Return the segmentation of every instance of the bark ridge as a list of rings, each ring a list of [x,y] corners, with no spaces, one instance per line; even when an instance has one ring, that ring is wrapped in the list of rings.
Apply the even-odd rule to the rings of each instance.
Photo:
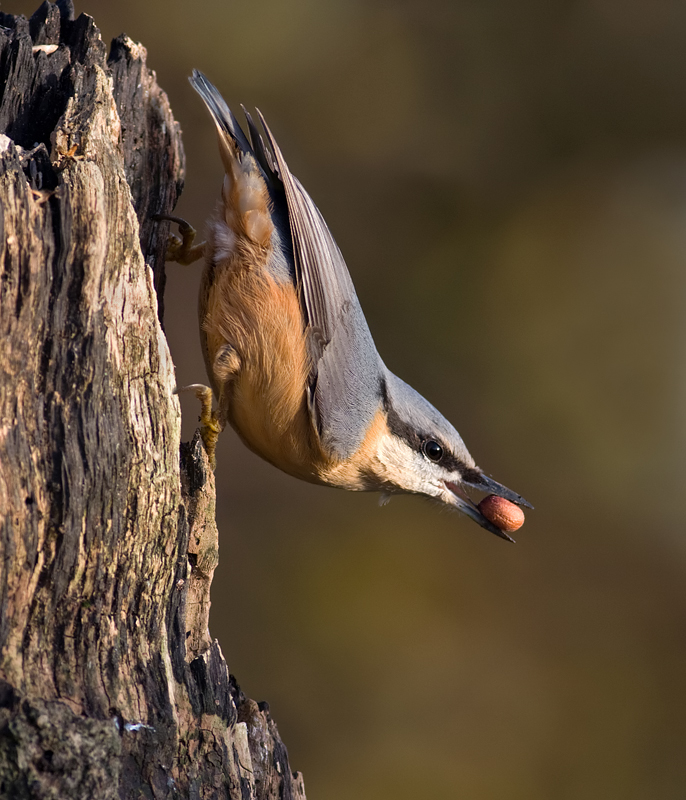
[[[183,184],[184,160],[179,128],[147,62],[144,48],[123,36],[115,40],[108,56],[94,21],[84,14],[75,19],[71,0],[43,4],[29,20],[0,13],[0,451],[0,798],[47,798],[305,798],[302,777],[291,773],[286,751],[267,707],[243,696],[208,628],[209,590],[219,548],[214,515],[214,480],[198,437],[179,451],[180,417],[173,366],[161,324],[166,232],[150,217],[172,210]]]

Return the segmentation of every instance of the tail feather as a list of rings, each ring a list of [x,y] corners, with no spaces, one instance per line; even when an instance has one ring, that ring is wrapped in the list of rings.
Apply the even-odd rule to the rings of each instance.
[[[244,106],[241,106],[245,115],[247,122],[254,153],[257,160],[265,173],[272,178],[278,176],[278,168],[271,152],[265,145],[264,141],[250,113],[246,110]]]
[[[210,246],[215,261],[224,261],[235,253],[236,239],[246,238],[264,248],[269,246],[273,230],[266,174],[257,155],[230,109],[218,91],[201,72],[194,70],[190,83],[203,99],[217,126],[220,153],[226,172],[223,183],[221,217],[216,220]],[[257,149],[264,160],[264,145]]]
[[[242,152],[254,155],[253,149],[235,117],[217,89],[200,71],[194,70],[189,82],[202,98],[211,114],[220,132],[231,137]]]

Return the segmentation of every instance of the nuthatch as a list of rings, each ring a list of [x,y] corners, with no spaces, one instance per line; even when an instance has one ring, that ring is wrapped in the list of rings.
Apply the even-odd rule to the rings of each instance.
[[[220,153],[225,170],[220,202],[209,226],[207,243],[192,248],[193,228],[180,226],[185,238],[167,256],[187,264],[203,250],[206,262],[198,301],[203,354],[218,409],[211,411],[212,395],[207,387],[194,386],[203,402],[204,439],[212,452],[218,432],[229,422],[250,449],[286,473],[307,481],[355,491],[379,491],[384,495],[412,493],[428,496],[460,510],[484,528],[505,539],[511,538],[485,517],[467,495],[464,486],[492,493],[516,504],[532,507],[519,495],[485,475],[472,458],[455,428],[423,397],[389,370],[377,351],[341,253],[320,212],[288,166],[263,116],[257,111],[266,137],[266,145],[250,114],[246,112],[249,140],[216,88],[197,70],[189,81],[207,105],[217,127]]]

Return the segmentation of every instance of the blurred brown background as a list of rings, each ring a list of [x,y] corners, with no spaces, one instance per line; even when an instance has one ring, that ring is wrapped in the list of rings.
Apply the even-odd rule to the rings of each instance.
[[[76,9],[93,15],[106,41],[123,31],[144,44],[183,131],[189,168],[179,213],[201,227],[219,193],[220,167],[210,118],[186,80],[194,66],[206,72],[232,105],[257,105],[265,113],[291,166],[320,206],[347,260],[380,352],[390,367],[427,396],[453,421],[481,466],[536,505],[512,547],[459,516],[406,496],[379,509],[376,496],[347,494],[299,483],[258,460],[229,432],[221,439],[217,474],[221,561],[213,589],[212,631],[247,694],[268,701],[311,800],[402,800],[421,797],[514,800],[686,797],[686,534],[684,522],[686,346],[686,7],[682,0],[579,0],[575,2],[472,0],[177,2],[81,0]],[[166,326],[180,384],[206,380],[198,343],[195,301],[200,267],[169,266]],[[184,398],[184,432],[190,437],[198,417],[195,401]],[[32,13],[37,2],[3,2],[4,11]]]

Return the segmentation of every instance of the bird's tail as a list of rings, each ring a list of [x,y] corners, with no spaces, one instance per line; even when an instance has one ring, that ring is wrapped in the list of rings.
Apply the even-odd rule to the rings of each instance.
[[[221,135],[230,139],[242,154],[249,154],[255,159],[263,173],[263,176],[270,184],[278,174],[274,157],[265,144],[249,112],[243,107],[249,130],[250,140],[245,134],[235,116],[219,92],[203,73],[198,70],[194,70],[189,82],[202,98],[211,114]],[[222,159],[224,159],[223,146],[222,148]]]
[[[226,173],[222,189],[223,208],[221,218],[214,227],[214,260],[223,260],[233,254],[236,237],[246,237],[251,241],[264,247],[268,247],[273,229],[271,217],[268,184],[270,179],[262,163],[266,158],[259,134],[255,131],[257,145],[254,149],[232,112],[216,88],[201,72],[194,70],[190,83],[204,101],[217,127],[220,154]]]

